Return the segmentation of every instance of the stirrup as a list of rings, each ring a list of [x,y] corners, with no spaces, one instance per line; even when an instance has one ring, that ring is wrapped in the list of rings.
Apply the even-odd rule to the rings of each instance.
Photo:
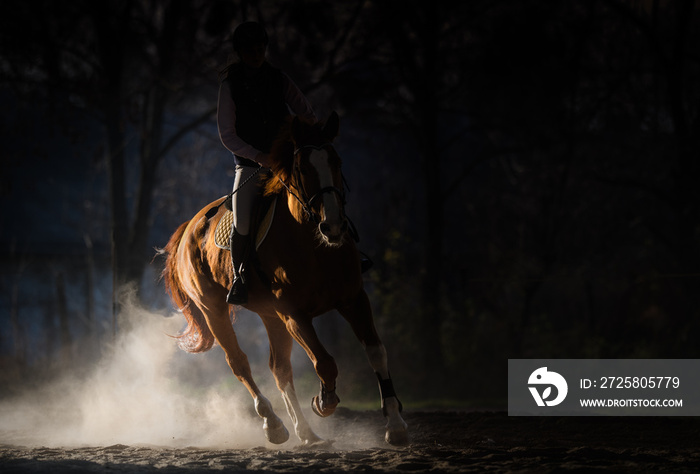
[[[226,300],[228,304],[238,305],[242,305],[248,303],[248,293],[247,288],[241,277],[237,277],[234,281],[228,294]]]

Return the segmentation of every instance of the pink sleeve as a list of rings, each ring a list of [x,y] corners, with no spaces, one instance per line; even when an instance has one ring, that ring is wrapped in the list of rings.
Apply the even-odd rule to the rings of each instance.
[[[217,115],[217,122],[219,135],[222,142],[225,147],[234,154],[250,160],[255,160],[260,151],[251,145],[242,140],[237,134],[236,129],[236,107],[235,103],[232,99],[228,83],[224,81],[220,85],[218,98]]]
[[[318,120],[312,108],[310,103],[293,81],[285,74],[283,72],[285,102],[286,101],[293,113],[305,119],[314,122]]]

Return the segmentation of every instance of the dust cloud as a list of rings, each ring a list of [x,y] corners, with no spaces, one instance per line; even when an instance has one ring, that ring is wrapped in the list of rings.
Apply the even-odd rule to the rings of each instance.
[[[0,402],[0,443],[30,446],[71,446],[128,444],[170,446],[225,446],[250,447],[266,443],[259,419],[253,414],[251,397],[232,376],[225,365],[213,363],[213,355],[223,360],[223,353],[218,348],[205,355],[185,354],[177,346],[176,340],[170,336],[178,333],[184,323],[181,316],[167,317],[127,304],[123,314],[120,333],[115,342],[102,350],[104,354],[87,376],[66,375],[46,385],[14,398]]]
[[[119,335],[114,342],[103,348],[103,354],[86,375],[76,376],[69,371],[45,385],[9,399],[0,400],[0,445],[67,447],[126,445],[174,447],[231,448],[273,447],[265,439],[260,418],[255,414],[252,399],[243,386],[234,378],[225,362],[223,351],[217,345],[206,354],[189,354],[182,351],[173,337],[182,327],[185,318],[176,314],[168,317],[128,304],[122,313]],[[261,323],[257,329],[248,327],[237,328],[241,344],[251,359],[256,380],[289,430],[291,440],[278,448],[287,449],[299,443],[273,380],[266,367],[267,343]],[[383,421],[380,416],[372,428],[352,423],[352,419],[319,419],[305,409],[305,414],[315,432],[325,439],[336,439],[335,449],[353,449],[381,443]],[[304,403],[319,386],[314,374],[299,374],[295,368],[299,397]],[[304,390],[299,390],[300,385],[309,386]]]

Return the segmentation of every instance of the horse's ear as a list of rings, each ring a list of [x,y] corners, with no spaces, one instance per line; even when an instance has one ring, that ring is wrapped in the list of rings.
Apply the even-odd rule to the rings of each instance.
[[[299,142],[301,137],[302,131],[302,123],[298,116],[294,116],[291,126],[291,135],[294,142],[297,143]]]
[[[338,135],[339,127],[339,117],[337,113],[333,111],[327,120],[323,128],[323,133],[330,141]]]

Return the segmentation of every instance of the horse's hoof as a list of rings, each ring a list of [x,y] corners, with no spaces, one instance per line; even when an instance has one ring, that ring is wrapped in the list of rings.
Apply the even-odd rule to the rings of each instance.
[[[322,406],[321,403],[322,403],[318,396],[315,396],[312,400],[311,404],[312,410],[315,414],[321,417],[326,417],[331,415],[334,413],[336,405],[330,406]]]
[[[304,430],[301,432],[297,432],[297,435],[301,441],[303,445],[308,446],[313,446],[320,443],[325,443],[326,441],[318,436],[310,429]]]
[[[303,444],[299,446],[299,449],[331,449],[334,443],[334,440],[326,440],[319,438],[317,440],[311,441],[302,441]]]
[[[408,433],[407,429],[391,430],[387,429],[385,436],[385,439],[388,444],[395,446],[405,446],[409,444]]]
[[[284,424],[280,422],[279,426],[271,427],[269,426],[267,420],[265,420],[263,427],[267,439],[270,443],[277,444],[282,444],[286,442],[289,438],[289,433]]]

